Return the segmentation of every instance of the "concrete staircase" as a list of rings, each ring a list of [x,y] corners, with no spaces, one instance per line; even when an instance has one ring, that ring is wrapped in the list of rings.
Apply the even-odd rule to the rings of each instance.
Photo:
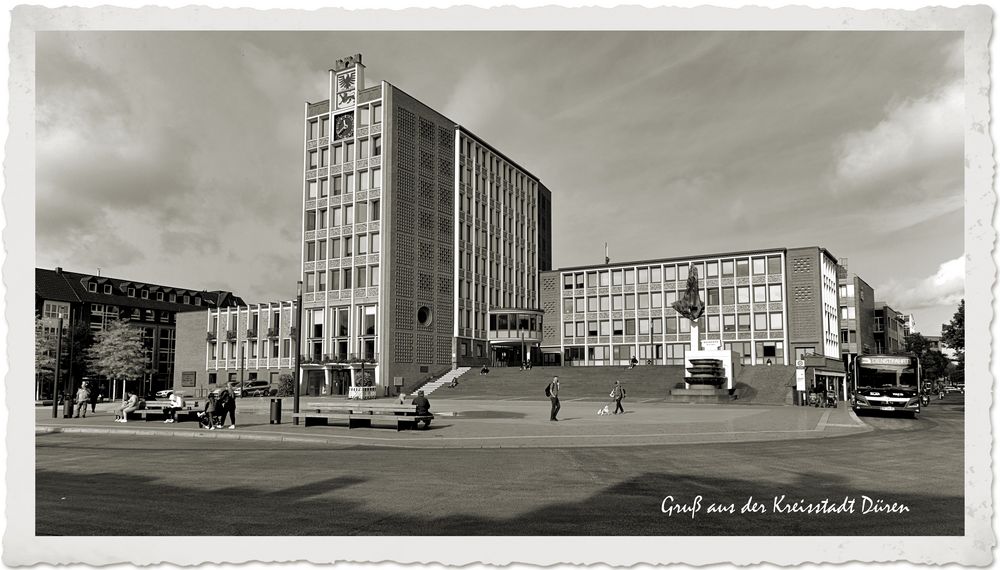
[[[425,396],[429,395],[442,386],[450,384],[453,379],[461,376],[471,369],[468,367],[460,367],[452,370],[435,380],[421,386],[417,389],[424,391]]]
[[[792,395],[795,384],[795,367],[784,365],[758,365],[754,366],[743,366],[741,371],[736,375],[734,386],[740,398],[733,403],[746,403],[780,405],[792,404]]]
[[[436,398],[465,398],[534,400],[545,401],[544,389],[553,376],[559,376],[562,400],[584,399],[588,400],[607,401],[615,380],[620,380],[626,388],[628,401],[651,400],[663,400],[678,381],[683,381],[683,366],[660,366],[640,365],[628,371],[623,366],[567,367],[546,367],[536,366],[529,370],[522,371],[519,367],[495,367],[486,375],[480,375],[480,368],[474,368],[459,378],[459,385],[453,389],[440,390],[436,394]]]

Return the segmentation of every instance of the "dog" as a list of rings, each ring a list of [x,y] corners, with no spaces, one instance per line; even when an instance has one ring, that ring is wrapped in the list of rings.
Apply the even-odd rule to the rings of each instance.
[[[604,406],[598,410],[597,415],[609,415],[611,414],[608,405]]]

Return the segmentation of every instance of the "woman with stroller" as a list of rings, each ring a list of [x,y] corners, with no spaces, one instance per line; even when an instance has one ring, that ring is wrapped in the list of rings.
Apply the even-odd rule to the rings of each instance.
[[[214,430],[216,425],[216,414],[218,409],[217,402],[217,398],[214,392],[208,395],[203,411],[199,416],[201,426],[207,429]]]

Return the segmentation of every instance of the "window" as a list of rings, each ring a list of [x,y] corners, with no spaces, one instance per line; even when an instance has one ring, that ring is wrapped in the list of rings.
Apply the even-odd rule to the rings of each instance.
[[[663,320],[659,317],[651,319],[652,329],[652,334],[657,335],[662,334],[663,330],[663,325],[662,327]]]
[[[327,273],[324,271],[320,271],[317,275],[317,291],[321,292],[326,291]]]
[[[743,332],[750,331],[750,313],[741,313],[737,315],[737,331]]]
[[[344,225],[350,225],[355,223],[354,209],[354,205],[347,205],[344,209]]]
[[[623,309],[623,295],[614,295],[613,300],[612,309],[616,311]]]
[[[613,335],[622,335],[624,330],[624,321],[619,319],[612,321]]]
[[[370,217],[371,221],[376,221],[380,220],[380,200],[373,200],[370,204]]]
[[[331,249],[331,258],[341,258],[341,242],[340,238],[333,238],[331,241],[330,251]]]
[[[318,166],[318,152],[314,150],[308,153],[308,169],[316,169]]]
[[[370,120],[371,108],[368,106],[358,106],[359,114],[359,119],[358,126],[367,126],[370,124]]]
[[[343,289],[347,290],[353,288],[352,281],[352,269],[342,269],[343,283]]]
[[[345,158],[345,162],[349,162],[354,160],[354,143],[349,142],[344,144]]]
[[[651,308],[663,308],[662,301],[662,292],[652,292],[651,295]]]
[[[612,272],[612,285],[617,286],[621,286],[623,283],[623,273],[620,269]]]
[[[676,266],[664,266],[664,281],[671,282],[676,280]]]
[[[131,287],[127,288],[127,293],[128,297],[133,298],[136,296],[136,292],[135,288]]]
[[[744,304],[750,302],[750,287],[737,287],[737,303]]]
[[[339,291],[341,288],[340,279],[340,275],[339,270],[329,270],[329,289],[332,291]]]
[[[307,272],[305,275],[305,284],[304,293],[311,293],[315,291],[315,274]]]
[[[707,290],[706,299],[706,305],[720,305],[720,294],[718,289],[713,287]]]
[[[112,292],[112,286],[109,284],[105,284],[103,290],[105,295],[106,294],[111,294]],[[173,297],[175,296],[171,294],[172,300],[171,298],[172,303],[174,301]]]
[[[329,165],[329,148],[322,148],[320,151],[320,167],[325,167]]]
[[[745,259],[741,259],[736,261],[736,277],[744,277],[749,276],[749,260]]]
[[[599,310],[598,297],[592,296],[587,298],[587,308],[588,312],[596,312]]]
[[[333,164],[344,164],[344,149],[343,145],[336,145],[334,148],[334,157]]]
[[[768,274],[774,275],[782,273],[781,260],[780,256],[770,256],[767,258]]]
[[[600,335],[606,337],[610,335],[610,329],[611,323],[605,319],[600,322]]]
[[[144,299],[148,299],[149,297],[149,292],[146,290],[142,290],[141,293],[141,298]],[[197,303],[200,304],[200,303],[201,302]],[[200,302],[200,297],[199,300]]]
[[[732,277],[734,274],[734,269],[735,265],[732,260],[724,260],[721,264],[722,269],[721,273],[722,277]]]
[[[319,138],[319,120],[311,120],[308,124],[308,133],[307,140],[313,140]]]
[[[783,322],[782,313],[774,312],[776,313],[770,313],[770,326],[771,330],[779,330],[783,329]]]
[[[359,159],[364,159],[368,158],[369,146],[369,140],[365,139],[359,141]]]
[[[569,290],[573,289],[573,276],[570,274],[563,274],[564,290]]]
[[[350,173],[345,176],[345,182],[344,189],[345,193],[351,193],[355,192],[356,188],[355,183],[355,175],[352,173]]]
[[[599,282],[601,287],[605,287],[609,286],[610,282],[610,277],[608,272],[599,272]]]
[[[319,198],[327,197],[329,193],[329,182],[327,178],[319,179]]]
[[[161,301],[165,300],[164,299],[164,293],[162,292],[157,292],[156,296],[156,300]]]
[[[580,313],[585,313],[585,299],[581,297],[575,299],[575,312]]]
[[[767,302],[767,295],[766,297],[767,288],[762,285],[755,285],[753,288],[753,302],[757,303]]]
[[[636,331],[635,319],[625,319],[625,335],[635,335]]]
[[[602,296],[598,299],[600,299],[600,311],[610,311],[610,297],[606,296]]]
[[[638,309],[649,309],[649,295],[646,293],[640,293],[638,296]]]
[[[678,321],[676,317],[665,317],[665,330],[667,334],[676,334],[678,331]]]
[[[587,331],[588,337],[596,337],[598,333],[598,325],[597,321],[587,321]]]
[[[679,281],[686,281],[689,275],[689,265],[681,265],[683,266],[678,266],[677,271],[677,276]]]
[[[371,106],[372,112],[372,120],[373,124],[377,124],[381,123],[381,104],[375,104]]]
[[[371,233],[369,237],[370,237],[370,246],[369,251],[372,253],[378,253],[380,250],[380,233]]]
[[[372,150],[372,156],[380,156],[382,151],[381,138],[380,136],[375,136],[371,138]]]
[[[381,168],[374,168],[370,171],[371,173],[371,181],[370,188],[377,189],[381,187]]]
[[[308,262],[316,260],[315,253],[316,253],[315,242],[311,241],[306,242],[305,260]]]
[[[635,269],[626,269],[624,272],[624,285],[635,285]]]
[[[576,333],[576,337],[583,338],[585,335],[585,329],[586,325],[585,322],[579,321],[575,323]]]
[[[719,332],[720,328],[720,317],[717,315],[709,315],[707,319],[707,326],[708,332]]]
[[[327,224],[327,209],[323,208],[318,210],[317,215],[317,229],[325,229]]]
[[[736,319],[735,315],[727,314],[723,316],[723,332],[735,332],[736,328]]]
[[[91,282],[92,283],[88,283],[88,292],[96,293],[97,291],[97,283]]]
[[[316,229],[316,210],[311,210],[306,212],[305,227],[306,231],[312,231]]]
[[[717,278],[719,274],[719,267],[717,261],[711,261],[706,263],[706,271],[705,276],[708,278]]]
[[[767,325],[768,317],[766,313],[754,313],[754,330],[761,331],[767,331]]]
[[[769,297],[770,301],[782,301],[782,288],[780,284],[772,284],[768,286],[769,292]]]
[[[320,122],[320,134],[319,132],[320,137],[329,137],[329,117],[323,117]]]
[[[649,277],[649,268],[639,268],[638,271],[638,284],[644,284],[648,283]]]
[[[754,275],[760,275],[765,274],[766,270],[765,263],[765,258],[761,257],[757,257],[752,259],[752,270]]]

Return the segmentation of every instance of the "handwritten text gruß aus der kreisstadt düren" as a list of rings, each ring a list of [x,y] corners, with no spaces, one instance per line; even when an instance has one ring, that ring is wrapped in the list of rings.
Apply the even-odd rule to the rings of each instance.
[[[894,514],[910,512],[909,506],[901,503],[891,502],[862,495],[858,498],[846,496],[841,499],[824,499],[820,500],[790,499],[785,495],[776,496],[769,500],[756,500],[752,495],[743,503],[707,502],[701,494],[689,502],[680,502],[672,496],[666,496],[661,503],[661,512],[669,516],[689,516],[693,518],[699,514],[764,514],[768,513],[829,515],[844,514]]]

